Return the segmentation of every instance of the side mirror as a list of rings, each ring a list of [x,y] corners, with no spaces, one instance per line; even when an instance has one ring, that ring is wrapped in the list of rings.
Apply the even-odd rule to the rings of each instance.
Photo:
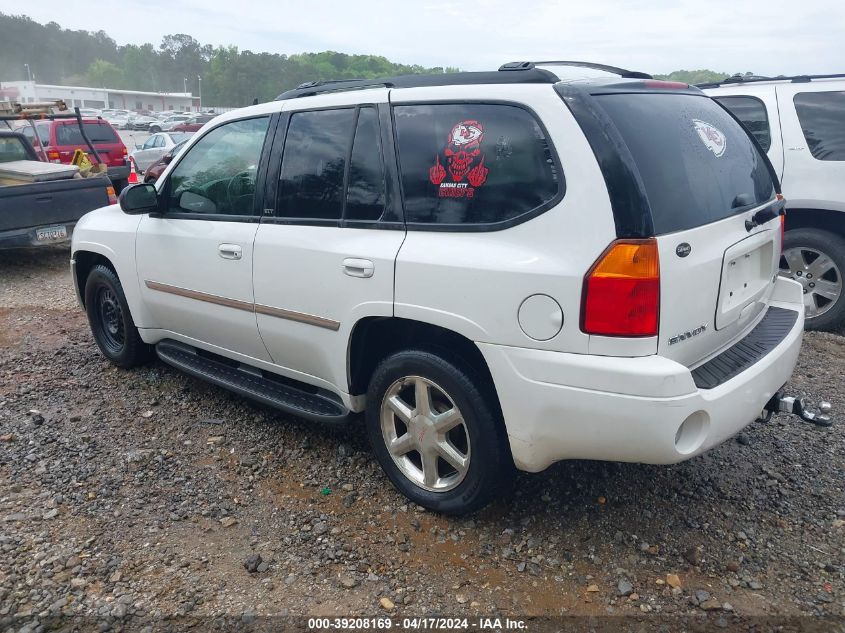
[[[159,211],[159,204],[156,189],[152,184],[139,184],[128,186],[121,191],[119,198],[119,204],[124,213],[131,215],[137,215]]]

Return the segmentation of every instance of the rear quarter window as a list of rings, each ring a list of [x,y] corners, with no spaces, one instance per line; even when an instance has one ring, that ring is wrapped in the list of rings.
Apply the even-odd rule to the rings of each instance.
[[[655,233],[662,234],[685,230],[717,221],[750,209],[774,198],[775,190],[768,162],[750,139],[746,130],[716,103],[707,97],[695,95],[642,93],[638,94],[608,94],[595,97],[617,127],[631,154],[641,177],[651,211]]]
[[[768,152],[771,146],[771,137],[770,126],[766,109],[764,103],[756,97],[744,96],[728,96],[715,98],[718,102],[729,110],[754,136],[764,151]]]
[[[823,92],[799,93],[795,95],[794,102],[799,121],[807,144],[813,157],[819,160],[830,161],[845,161],[845,91],[836,92]]]
[[[547,208],[563,194],[564,182],[555,155],[542,127],[528,110],[517,106],[498,104],[463,103],[449,104],[396,105],[394,113],[404,201],[405,219],[408,224],[422,224],[447,230],[504,228],[523,219],[528,219]]]

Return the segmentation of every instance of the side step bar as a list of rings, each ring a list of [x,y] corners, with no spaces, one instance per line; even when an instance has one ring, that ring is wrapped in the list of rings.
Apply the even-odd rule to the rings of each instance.
[[[346,423],[351,413],[342,403],[324,391],[282,377],[268,378],[268,374],[257,368],[243,364],[235,364],[231,361],[210,353],[199,351],[194,347],[171,340],[163,340],[156,345],[156,352],[162,361],[187,373],[282,411],[307,419],[335,425]]]

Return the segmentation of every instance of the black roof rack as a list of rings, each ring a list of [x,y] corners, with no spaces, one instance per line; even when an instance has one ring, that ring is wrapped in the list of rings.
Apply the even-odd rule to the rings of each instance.
[[[845,72],[838,74],[826,74],[804,75],[787,76],[781,75],[774,77],[751,75],[734,75],[726,78],[720,81],[712,82],[708,82],[696,84],[697,88],[710,88],[717,87],[728,84],[737,84],[778,81],[789,81],[793,83],[808,83],[816,79],[826,79],[845,78]]]
[[[275,100],[284,100],[332,92],[365,89],[378,87],[397,88],[425,87],[455,85],[541,83],[553,84],[560,80],[555,74],[547,70],[532,68],[523,73],[510,73],[491,71],[409,75],[372,79],[335,80],[308,82],[279,95]]]
[[[578,67],[594,69],[618,75],[623,78],[644,79],[654,79],[651,75],[642,72],[629,70],[613,66],[603,64],[581,61],[556,61],[533,61],[510,62],[503,65],[499,68],[499,71],[525,71],[532,70],[541,65],[557,65]]]

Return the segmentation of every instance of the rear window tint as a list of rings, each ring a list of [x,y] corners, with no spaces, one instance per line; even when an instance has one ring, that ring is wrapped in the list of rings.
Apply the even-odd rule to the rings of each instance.
[[[116,134],[112,128],[107,124],[95,123],[83,123],[85,131],[92,143],[97,144],[113,144],[119,142]],[[58,145],[84,145],[85,141],[77,124],[64,124],[56,126],[56,139]]]
[[[643,182],[651,210],[655,233],[662,234],[685,230],[723,219],[773,199],[775,190],[766,160],[751,141],[746,130],[717,104],[708,98],[692,95],[644,93],[599,95],[595,98],[614,122],[633,157]]]
[[[838,92],[825,92],[799,93],[795,95],[794,102],[799,120],[807,143],[813,157],[820,160],[831,161],[845,161],[845,92]]]
[[[766,109],[762,101],[758,98],[746,96],[728,96],[715,99],[726,108],[743,123],[756,139],[764,151],[768,151],[771,146],[771,140],[770,127]]]
[[[554,159],[550,143],[533,115],[523,108],[508,105],[466,103],[395,106],[394,110],[403,189],[406,222],[458,227],[469,225],[492,225],[504,223],[541,210],[563,190],[562,177]]]
[[[18,137],[0,137],[0,163],[24,160],[29,160],[30,156],[22,142]]]

